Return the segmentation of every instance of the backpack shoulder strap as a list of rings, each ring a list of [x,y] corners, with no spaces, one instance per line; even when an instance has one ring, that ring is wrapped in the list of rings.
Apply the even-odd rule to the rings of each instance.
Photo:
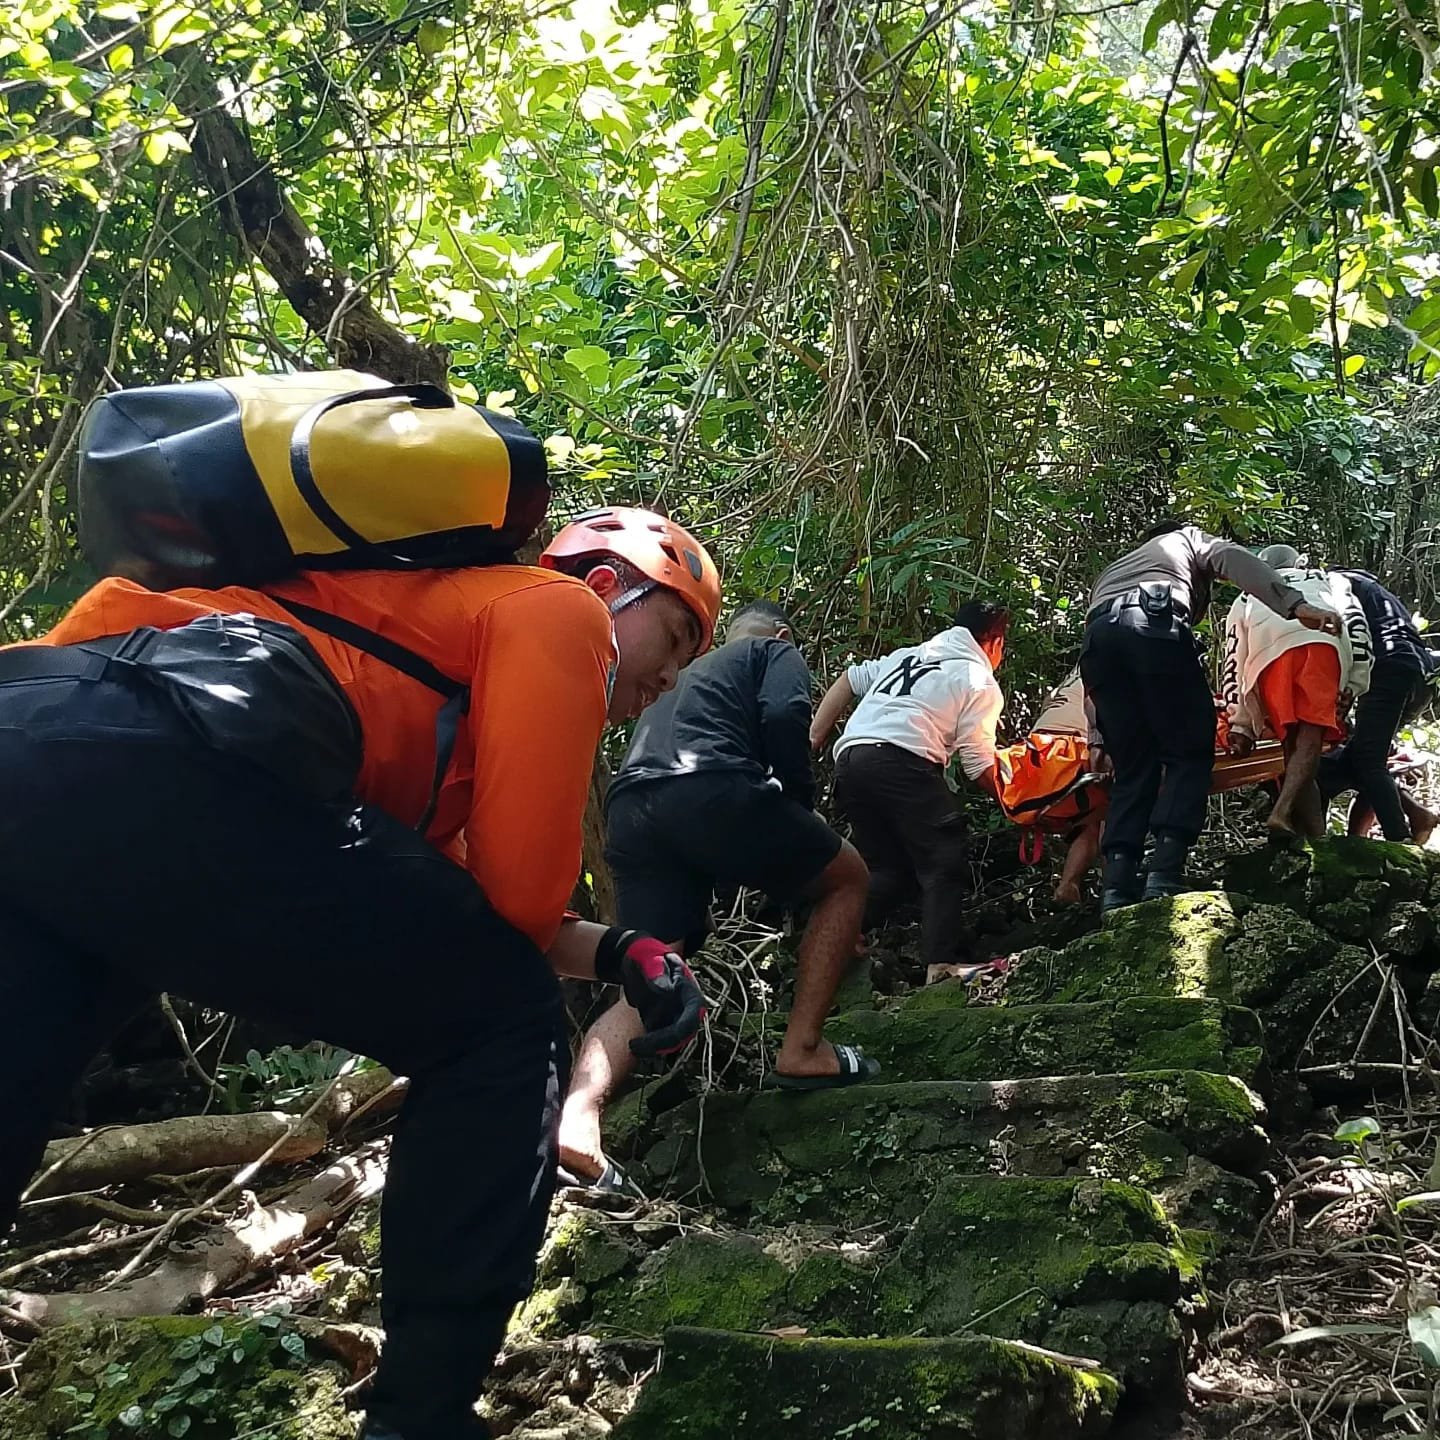
[[[329,612],[272,594],[271,598],[303,624],[366,653],[413,679],[444,698],[436,719],[435,767],[429,800],[422,816],[414,828],[423,835],[433,819],[441,787],[452,757],[460,719],[469,709],[470,693],[469,686],[445,674],[417,652],[364,626]]]

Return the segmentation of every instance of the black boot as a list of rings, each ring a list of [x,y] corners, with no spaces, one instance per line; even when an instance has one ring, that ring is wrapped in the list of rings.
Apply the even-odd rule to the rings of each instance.
[[[1171,896],[1185,892],[1184,868],[1190,846],[1188,841],[1173,831],[1157,832],[1148,873],[1144,885],[1143,898],[1147,900]]]
[[[1139,857],[1130,849],[1115,849],[1106,852],[1103,874],[1101,908],[1102,914],[1137,903],[1141,897],[1141,884],[1139,876]]]

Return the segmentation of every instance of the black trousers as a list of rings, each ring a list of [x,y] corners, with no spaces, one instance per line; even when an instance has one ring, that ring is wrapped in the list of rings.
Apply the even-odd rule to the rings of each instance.
[[[1143,630],[1102,617],[1087,625],[1080,666],[1085,687],[1094,705],[1103,742],[1115,768],[1103,842],[1105,849],[1120,848],[1142,853],[1147,833],[1169,830],[1191,844],[1204,828],[1214,757],[1216,718],[1213,697],[1188,629],[1178,635],[1147,635]]]
[[[1387,767],[1388,756],[1400,726],[1421,706],[1428,692],[1427,680],[1415,667],[1380,658],[1373,666],[1370,688],[1357,702],[1354,726],[1346,743],[1321,758],[1318,779],[1325,801],[1354,788],[1375,811],[1386,840],[1409,841],[1413,836],[1402,806],[1396,784]]]
[[[780,903],[803,896],[840,852],[841,838],[812,810],[751,776],[735,771],[706,771],[627,785],[609,796],[606,851],[615,884],[617,923],[681,944],[690,955],[706,942],[713,891],[724,885],[754,887]]]
[[[851,839],[871,870],[865,925],[871,928],[918,889],[922,908],[922,946],[926,965],[961,961],[965,911],[973,889],[964,819],[957,800],[946,783],[942,767],[895,745],[866,743],[847,747],[836,762],[835,795],[838,809],[851,826]]]
[[[370,1412],[412,1440],[453,1440],[485,1433],[471,1412],[514,1305],[529,1292],[553,1186],[556,1124],[568,1055],[558,983],[539,950],[493,910],[471,878],[406,828],[373,808],[311,800],[193,738],[161,697],[121,680],[0,680],[0,1087],[26,1101],[0,1108],[0,1236],[7,1232],[58,1107],[92,1055],[150,994],[171,990],[208,1006],[272,1020],[377,1059],[412,1081],[396,1126],[382,1216],[386,1344]]]

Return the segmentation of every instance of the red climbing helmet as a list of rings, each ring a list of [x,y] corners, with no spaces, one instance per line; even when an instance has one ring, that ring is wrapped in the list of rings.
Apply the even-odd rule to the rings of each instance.
[[[558,562],[605,557],[626,561],[656,585],[672,590],[685,602],[699,621],[701,636],[697,656],[710,649],[721,602],[721,588],[717,568],[705,547],[680,525],[654,512],[634,507],[610,506],[586,512],[561,529],[539,558],[542,567],[563,568]]]

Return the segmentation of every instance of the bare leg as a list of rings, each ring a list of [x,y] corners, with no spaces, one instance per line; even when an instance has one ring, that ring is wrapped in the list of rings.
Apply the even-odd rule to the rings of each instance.
[[[1440,816],[1423,805],[1409,792],[1401,787],[1399,794],[1402,807],[1410,826],[1414,843],[1424,846],[1440,824]]]
[[[1351,837],[1363,837],[1370,834],[1376,820],[1374,808],[1357,792],[1350,805],[1347,815],[1346,834]]]
[[[1080,883],[1093,866],[1099,854],[1101,835],[1101,817],[1097,815],[1088,820],[1070,844],[1054,894],[1054,899],[1061,904],[1078,904],[1081,899]]]
[[[604,1167],[602,1128],[604,1107],[617,1088],[633,1071],[636,1063],[628,1042],[644,1033],[639,1014],[622,998],[601,1016],[586,1033],[562,1111],[559,1135],[559,1163],[578,1177],[587,1180],[599,1179]]]
[[[868,870],[859,854],[847,841],[819,878],[820,897],[814,906],[800,943],[795,991],[789,1022],[776,1059],[776,1072],[793,1077],[836,1074],[839,1066],[832,1046],[822,1039],[823,1024],[848,965],[853,961],[868,892]]]
[[[1323,824],[1323,807],[1320,801],[1316,777],[1325,734],[1321,726],[1298,722],[1287,735],[1284,744],[1286,766],[1281,793],[1267,823],[1270,830],[1282,833],[1318,835]]]

